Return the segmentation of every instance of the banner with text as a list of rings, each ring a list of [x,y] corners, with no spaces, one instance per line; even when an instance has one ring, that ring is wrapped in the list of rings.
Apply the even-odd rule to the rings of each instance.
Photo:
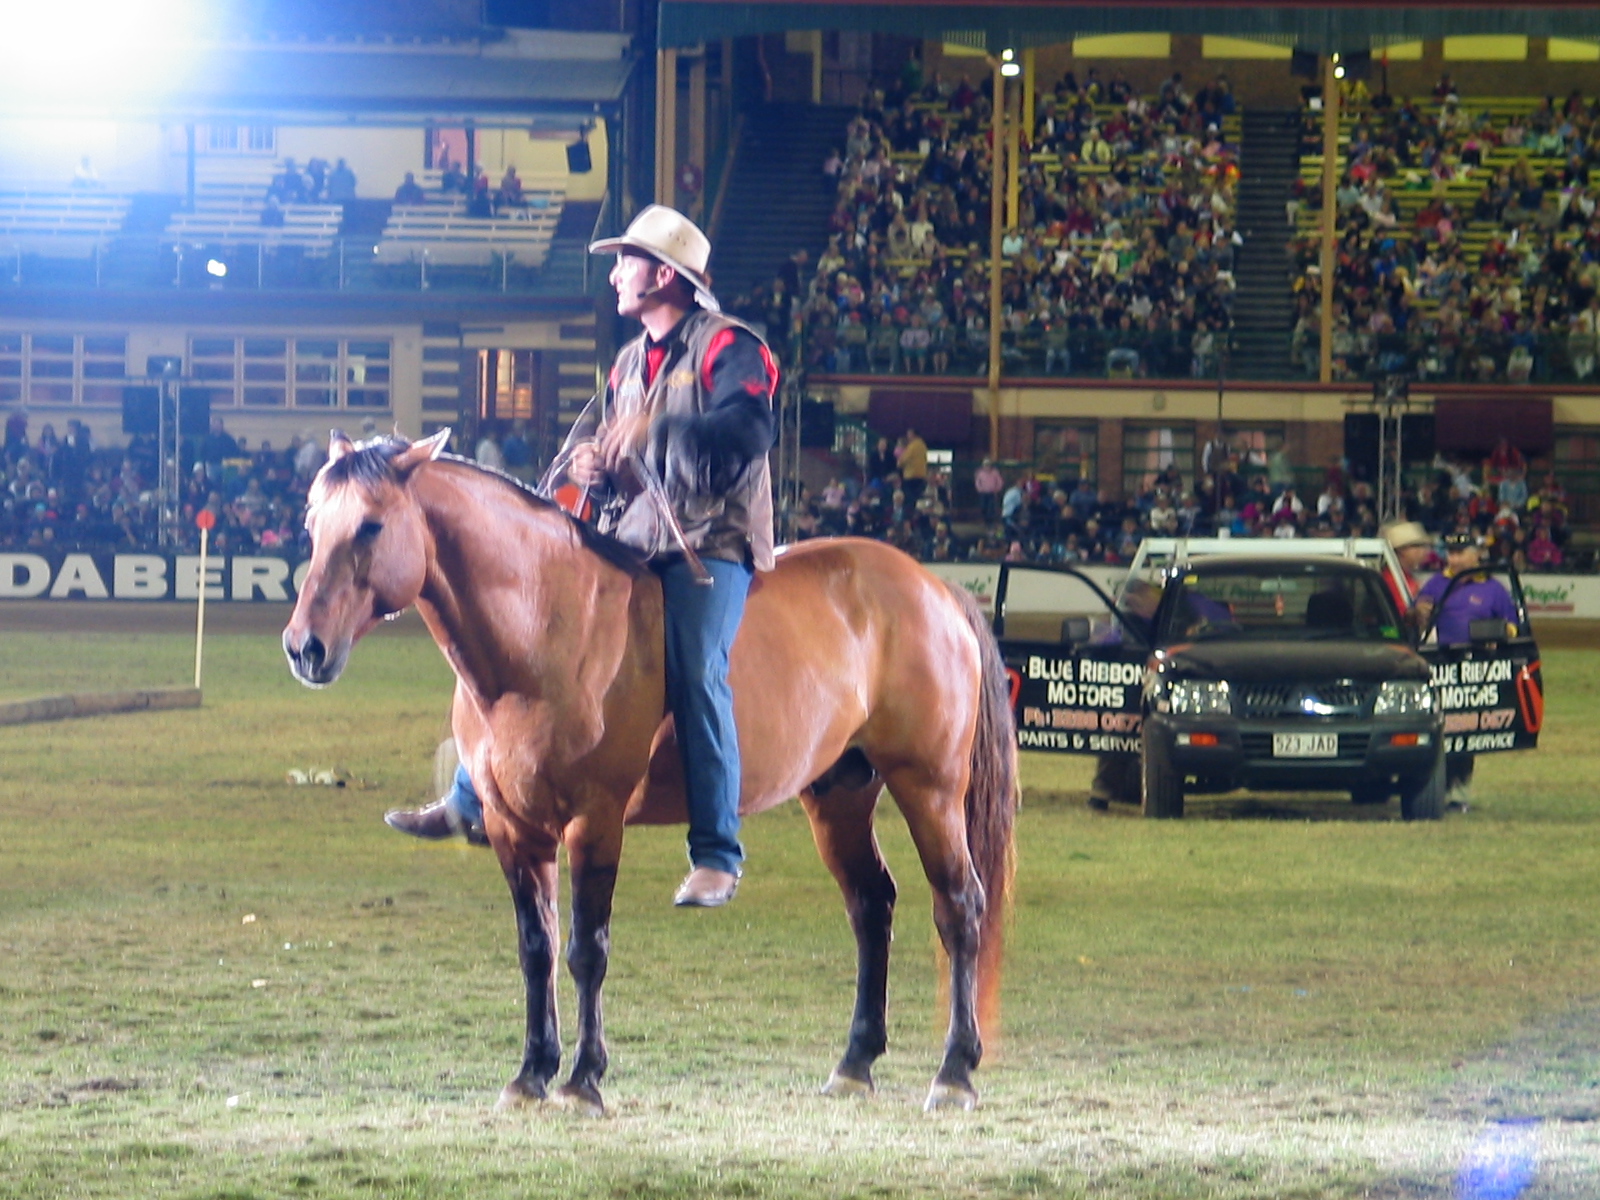
[[[202,582],[199,555],[147,553],[68,553],[0,552],[0,600],[127,600],[132,601],[197,600],[203,585],[208,600],[289,602],[294,599],[310,563],[273,556],[228,555],[207,557]]]
[[[1005,641],[1002,648],[1010,681],[1019,748],[1083,754],[1140,753],[1141,691],[1147,650],[1113,645],[1088,645],[1072,650],[1058,644]]]
[[[1544,709],[1541,666],[1537,650],[1527,643],[1493,647],[1425,647],[1422,652],[1431,665],[1433,687],[1443,709],[1445,750],[1446,754],[1487,753],[1536,748]]]

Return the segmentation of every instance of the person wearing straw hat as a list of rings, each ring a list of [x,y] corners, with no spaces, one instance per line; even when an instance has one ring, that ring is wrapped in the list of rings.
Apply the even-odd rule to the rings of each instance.
[[[610,276],[620,316],[639,319],[645,330],[620,350],[604,387],[577,418],[562,451],[568,479],[580,488],[612,494],[602,511],[601,528],[643,552],[661,579],[664,603],[667,690],[685,775],[692,869],[674,897],[681,907],[719,907],[734,898],[745,854],[739,840],[740,756],[726,669],[754,571],[773,568],[772,490],[767,455],[776,432],[772,404],[779,372],[767,346],[750,327],[721,313],[707,274],[710,241],[686,216],[662,205],[643,208],[622,235],[594,242],[589,252],[616,254]],[[463,771],[446,798],[421,810],[387,814],[390,826],[421,837],[481,836],[481,808]],[[666,521],[658,508],[664,499],[675,521]]]
[[[1426,564],[1433,548],[1433,538],[1422,525],[1414,521],[1400,521],[1385,527],[1383,534],[1394,553],[1403,577],[1397,579],[1386,564],[1382,574],[1399,611],[1410,620],[1415,616],[1411,608],[1420,586],[1416,575]]]

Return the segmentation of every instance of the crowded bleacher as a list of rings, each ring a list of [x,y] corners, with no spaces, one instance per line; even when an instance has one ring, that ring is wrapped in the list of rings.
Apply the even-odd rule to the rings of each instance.
[[[1566,97],[1462,98],[1447,74],[1427,101],[1368,96],[1363,85],[1351,88],[1336,197],[1338,234],[1332,354],[1336,379],[1358,378],[1371,373],[1409,372],[1419,379],[1473,382],[1588,381],[1594,376],[1600,315],[1600,224],[1590,172],[1600,159],[1599,103],[1574,92]],[[1320,272],[1316,226],[1321,209],[1319,118],[1309,111],[1301,177],[1289,202],[1297,311],[1293,355],[1308,377],[1318,373]]]
[[[1143,536],[1333,537],[1375,534],[1379,530],[1373,489],[1336,460],[1320,472],[1290,462],[1281,446],[1268,454],[1242,444],[1213,443],[1187,474],[1172,455],[1159,455],[1122,495],[1107,491],[1079,472],[1063,469],[1052,475],[1023,466],[1001,468],[986,460],[959,482],[947,468],[928,467],[926,444],[912,434],[894,444],[880,437],[860,469],[842,469],[815,495],[803,488],[786,498],[784,517],[796,540],[837,533],[885,539],[923,560],[1114,564],[1129,562]],[[30,437],[27,415],[18,410],[8,416],[0,465],[0,550],[127,551],[162,546],[155,447],[151,439],[133,438],[126,446],[97,448],[76,419],[61,432],[46,424]],[[244,445],[216,418],[207,436],[186,443],[178,528],[169,531],[168,547],[194,548],[196,514],[205,507],[216,517],[213,552],[302,557],[309,549],[303,525],[306,492],[325,455],[321,440],[298,434],[282,447]],[[1551,471],[1530,471],[1521,454],[1503,441],[1488,459],[1471,464],[1438,458],[1432,470],[1405,489],[1404,512],[1440,539],[1450,532],[1470,531],[1482,540],[1491,559],[1511,561],[1523,573],[1589,568],[1567,552],[1570,535],[1567,494]],[[488,466],[513,470],[532,461],[521,424],[486,431],[474,454]]]
[[[1346,462],[1336,458],[1320,471],[1292,463],[1281,446],[1268,454],[1247,445],[1215,441],[1187,475],[1172,455],[1162,455],[1122,494],[1114,494],[1080,473],[1043,474],[1025,466],[1005,471],[986,458],[960,488],[947,470],[927,470],[924,485],[907,488],[906,481],[927,452],[913,432],[893,445],[881,437],[859,476],[836,476],[815,496],[803,488],[789,502],[797,540],[838,533],[882,538],[927,561],[1004,561],[1055,564],[1126,564],[1145,536],[1193,536],[1346,538],[1380,533],[1373,485],[1350,475]],[[1483,543],[1489,561],[1513,563],[1521,573],[1591,568],[1592,561],[1577,562],[1566,552],[1571,534],[1567,494],[1553,472],[1541,471],[1533,484],[1523,455],[1503,440],[1481,464],[1438,457],[1430,470],[1405,485],[1401,505],[1405,518],[1423,524],[1440,547],[1449,532],[1470,532]],[[954,502],[958,492],[976,501],[962,507]]]
[[[1175,72],[1152,98],[1139,97],[1119,73],[1106,82],[1091,67],[1081,82],[1069,71],[1039,100],[1033,129],[1023,134],[1017,219],[1004,233],[1002,353],[1007,373],[1203,377],[1212,373],[1231,324],[1234,191],[1239,175],[1232,95],[1224,76],[1192,96]],[[733,311],[800,335],[794,358],[818,371],[929,374],[982,372],[988,357],[987,301],[992,104],[984,86],[926,78],[914,59],[891,88],[871,90],[822,168],[822,185],[837,196],[828,245],[813,268],[802,251],[775,281],[733,301]]]

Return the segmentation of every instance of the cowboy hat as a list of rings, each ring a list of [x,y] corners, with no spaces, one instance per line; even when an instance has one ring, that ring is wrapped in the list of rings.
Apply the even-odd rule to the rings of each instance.
[[[650,205],[642,209],[621,236],[598,240],[589,246],[590,254],[602,254],[627,249],[637,250],[671,267],[692,285],[697,302],[705,309],[720,311],[720,305],[710,289],[707,269],[710,252],[710,241],[695,224],[676,210],[660,205]]]
[[[1385,531],[1385,536],[1391,547],[1396,551],[1414,545],[1432,545],[1432,537],[1423,526],[1414,521],[1402,521],[1389,526]]]

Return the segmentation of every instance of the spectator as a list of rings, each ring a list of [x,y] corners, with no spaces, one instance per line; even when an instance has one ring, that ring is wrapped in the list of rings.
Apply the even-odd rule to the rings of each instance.
[[[395,204],[412,205],[425,204],[426,196],[421,186],[415,181],[414,172],[405,172],[403,183],[395,190],[394,199]]]
[[[1004,477],[991,458],[984,458],[974,476],[974,487],[979,499],[983,520],[986,525],[994,525],[1000,516],[1000,500],[1005,487]]]
[[[329,175],[327,186],[327,197],[330,202],[343,203],[356,200],[357,186],[356,176],[343,158],[339,158]]]
[[[475,449],[474,457],[479,464],[497,471],[505,471],[506,461],[498,439],[498,432],[493,423],[486,423]]]
[[[308,201],[315,202],[322,198],[328,179],[328,164],[319,157],[313,157],[307,164],[304,174],[305,180],[305,197]]]
[[[496,193],[497,206],[521,207],[524,203],[523,186],[514,165],[508,165]]]
[[[276,198],[279,203],[285,205],[300,203],[305,200],[305,181],[298,169],[293,158],[284,158],[282,171],[274,178],[269,188],[269,198]]]
[[[896,461],[907,503],[914,507],[926,488],[928,480],[928,449],[925,442],[914,428],[908,428],[901,446],[896,455]]]

